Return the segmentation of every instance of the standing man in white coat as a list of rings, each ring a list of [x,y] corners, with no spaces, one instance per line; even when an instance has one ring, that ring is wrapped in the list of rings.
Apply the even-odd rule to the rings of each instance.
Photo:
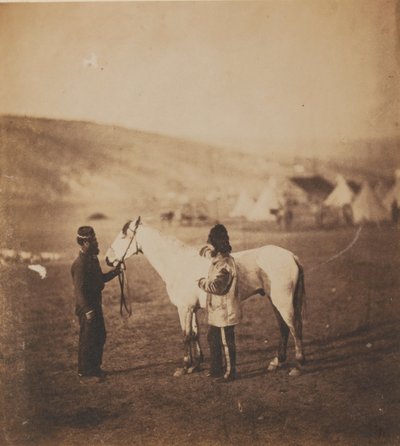
[[[210,350],[210,369],[209,376],[218,378],[217,382],[228,382],[235,379],[236,371],[236,363],[235,326],[241,321],[241,307],[237,287],[237,274],[235,261],[230,254],[232,250],[229,240],[228,232],[223,224],[217,224],[210,231],[207,242],[207,247],[203,248],[200,253],[205,256],[207,252],[211,256],[212,262],[207,277],[200,278],[198,283],[199,287],[207,292],[208,327],[208,342]]]

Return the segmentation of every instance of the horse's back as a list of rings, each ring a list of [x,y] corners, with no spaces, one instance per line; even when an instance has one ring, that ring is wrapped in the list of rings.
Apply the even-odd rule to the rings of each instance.
[[[296,256],[289,250],[273,245],[266,245],[261,247],[243,251],[233,254],[237,264],[243,291],[242,299],[244,299],[258,292],[256,291],[262,289],[266,294],[271,296],[275,293],[284,294],[291,294],[297,280],[299,270]]]
[[[279,270],[283,268],[287,270],[289,268],[297,271],[297,257],[290,251],[284,248],[274,245],[264,245],[264,246],[234,253],[233,256],[236,259],[238,263],[245,264],[256,264],[266,272]]]

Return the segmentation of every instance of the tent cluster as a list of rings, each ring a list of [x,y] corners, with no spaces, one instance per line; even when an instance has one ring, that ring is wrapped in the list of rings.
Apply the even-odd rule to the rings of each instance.
[[[271,177],[260,194],[257,200],[254,200],[246,191],[242,191],[238,197],[235,205],[230,213],[230,217],[241,217],[245,218],[249,221],[255,222],[260,221],[275,221],[279,212],[287,206],[293,203],[303,203],[307,202],[307,197],[306,193],[288,179],[282,178]]]
[[[351,188],[346,180],[339,174],[336,179],[336,187],[324,202],[324,205],[331,208],[341,209],[345,212],[347,210],[351,212],[353,223],[370,222],[378,223],[390,219],[390,215],[389,211],[394,199],[389,196],[394,194],[391,190],[383,202],[372,188],[368,181],[364,181],[359,192],[355,193]],[[387,206],[384,205],[387,201]],[[398,190],[400,191],[400,186]]]
[[[322,212],[327,211],[336,213],[348,224],[352,223],[371,222],[378,223],[390,219],[390,212],[394,216],[395,207],[399,216],[398,205],[400,201],[400,169],[396,173],[396,180],[393,188],[389,190],[382,200],[366,180],[358,189],[355,184],[348,181],[341,175],[336,176],[335,187],[319,176],[295,179],[270,177],[256,201],[245,190],[241,191],[229,216],[235,218],[241,217],[251,221],[276,221],[284,210],[298,205],[317,206]],[[317,191],[313,196],[312,187]]]

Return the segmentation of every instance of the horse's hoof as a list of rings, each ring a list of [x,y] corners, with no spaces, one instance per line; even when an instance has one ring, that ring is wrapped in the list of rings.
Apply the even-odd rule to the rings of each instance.
[[[283,363],[278,361],[278,359],[276,358],[269,363],[267,370],[269,372],[273,372],[279,369],[283,366]]]
[[[299,376],[301,375],[301,371],[297,368],[295,367],[290,370],[289,375],[290,376],[294,377]]]
[[[184,376],[187,372],[187,370],[183,368],[180,368],[176,369],[176,370],[173,375],[175,377],[179,377]]]

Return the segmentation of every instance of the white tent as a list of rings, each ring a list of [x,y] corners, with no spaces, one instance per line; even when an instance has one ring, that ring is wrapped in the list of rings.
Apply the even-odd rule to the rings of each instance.
[[[242,191],[239,195],[235,205],[231,212],[229,213],[230,217],[247,217],[248,215],[251,211],[254,205],[254,200],[244,191]]]
[[[400,205],[400,169],[397,169],[395,173],[395,183],[394,185],[389,191],[386,195],[383,201],[384,206],[385,205],[386,209],[390,210],[393,202],[395,200],[397,200],[398,205]]]
[[[276,220],[275,216],[271,212],[271,210],[275,210],[281,208],[281,203],[276,188],[276,182],[274,179],[270,179],[263,191],[261,193],[258,199],[251,210],[251,211],[247,217],[249,221],[261,221]]]
[[[362,221],[371,222],[378,222],[389,219],[389,215],[387,210],[378,198],[367,182],[364,182],[362,186],[361,190],[352,203],[352,208],[354,220],[355,223],[364,222]]]
[[[353,192],[342,175],[338,175],[336,178],[336,186],[329,196],[328,196],[324,202],[325,205],[329,207],[335,207],[340,208],[347,204],[351,204],[354,197],[354,193]]]

